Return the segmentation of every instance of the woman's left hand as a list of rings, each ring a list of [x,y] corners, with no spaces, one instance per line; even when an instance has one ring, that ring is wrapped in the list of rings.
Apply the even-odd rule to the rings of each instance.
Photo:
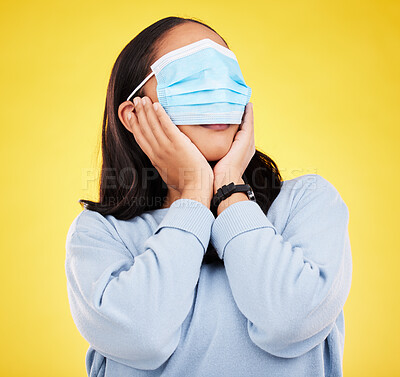
[[[244,183],[242,176],[252,158],[256,151],[255,147],[254,132],[254,126],[253,105],[250,101],[246,106],[242,122],[240,125],[230,149],[226,155],[220,160],[216,164],[213,169],[214,175],[214,194],[222,185],[234,182],[235,184]]]

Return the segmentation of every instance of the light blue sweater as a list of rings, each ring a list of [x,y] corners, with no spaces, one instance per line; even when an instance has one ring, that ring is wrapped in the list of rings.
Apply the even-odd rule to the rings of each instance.
[[[284,182],[281,190],[266,216],[256,202],[245,200],[229,205],[216,219],[210,209],[199,202],[189,199],[177,199],[169,208],[152,210],[125,222],[85,209],[73,220],[67,235],[65,264],[69,302],[73,319],[80,333],[90,345],[86,355],[86,369],[89,376],[124,377],[145,376],[182,377],[288,377],[341,376],[345,333],[343,308],[350,291],[352,272],[352,259],[348,231],[349,211],[335,187],[320,175],[307,174]],[[202,258],[210,241],[226,264],[202,264]]]

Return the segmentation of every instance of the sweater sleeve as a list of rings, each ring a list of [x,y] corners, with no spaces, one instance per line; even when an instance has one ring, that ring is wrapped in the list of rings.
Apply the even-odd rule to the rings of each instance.
[[[317,187],[299,191],[301,197],[290,213],[287,223],[281,235],[256,202],[250,201],[240,201],[229,206],[215,219],[211,232],[211,240],[220,257],[224,259],[225,267],[232,293],[239,309],[247,319],[247,327],[250,339],[259,347],[269,353],[279,357],[290,358],[301,356],[322,342],[329,334],[342,310],[350,290],[352,270],[352,261],[348,231],[349,212],[346,205],[332,184],[317,174]]]
[[[156,369],[166,361],[176,349],[181,335],[181,326],[189,312],[194,298],[194,290],[199,277],[202,259],[209,242],[212,223],[215,219],[211,211],[200,202],[189,199],[179,199],[172,203],[162,220],[151,236],[144,242],[144,250],[134,257],[119,237],[115,228],[101,215],[94,211],[85,210],[74,220],[67,234],[65,268],[67,280],[67,290],[73,319],[80,333],[98,352],[111,359],[134,368],[149,370]],[[131,233],[140,232],[140,228],[132,227]]]

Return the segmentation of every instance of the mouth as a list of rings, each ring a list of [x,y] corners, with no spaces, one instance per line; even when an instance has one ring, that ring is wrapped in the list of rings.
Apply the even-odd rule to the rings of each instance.
[[[224,130],[228,128],[229,128],[229,124],[209,124],[205,125],[201,125],[202,127],[214,130]]]

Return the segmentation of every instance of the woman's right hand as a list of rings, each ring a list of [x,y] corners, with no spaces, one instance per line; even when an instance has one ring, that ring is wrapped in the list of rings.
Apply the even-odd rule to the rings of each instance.
[[[211,167],[204,156],[186,135],[175,125],[159,102],[156,103],[158,107],[156,111],[149,97],[145,96],[145,106],[139,96],[139,100],[135,107],[135,112],[130,113],[131,117],[129,121],[131,124],[135,140],[150,160],[159,173],[161,177],[168,187],[178,191],[182,197],[195,198],[202,202],[209,207],[213,192],[213,185],[214,175]]]

